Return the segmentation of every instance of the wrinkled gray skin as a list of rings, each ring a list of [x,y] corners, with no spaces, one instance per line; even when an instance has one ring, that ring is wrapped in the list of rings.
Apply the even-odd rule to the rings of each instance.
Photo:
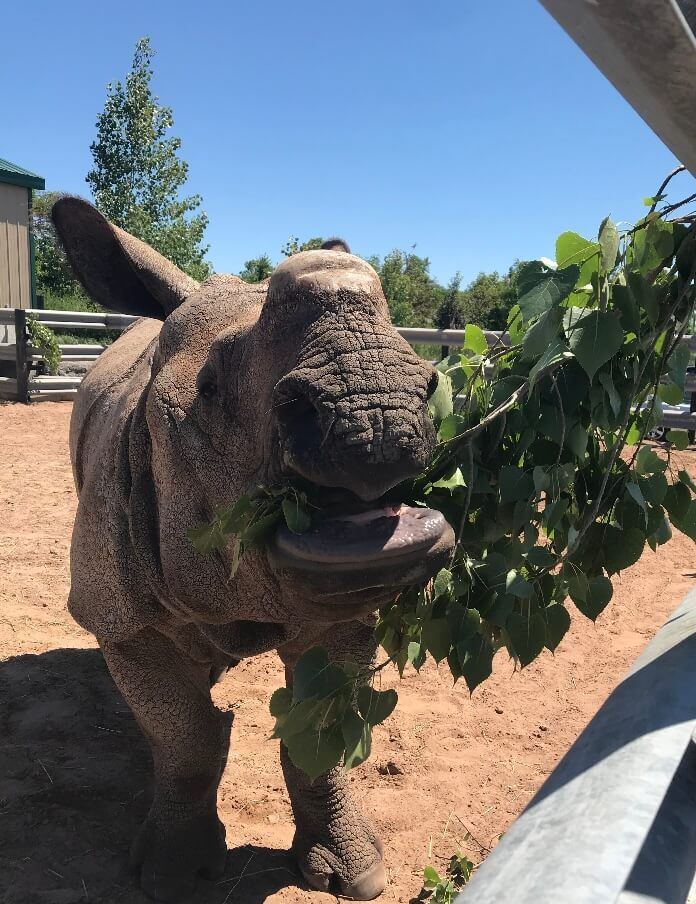
[[[132,859],[144,890],[158,901],[182,900],[193,890],[197,874],[215,878],[225,868],[225,833],[216,811],[216,792],[227,751],[221,717],[211,702],[210,686],[234,660],[277,648],[288,674],[301,651],[320,642],[335,656],[370,663],[375,651],[369,614],[405,584],[435,572],[452,545],[451,530],[415,559],[385,563],[386,579],[376,581],[374,568],[297,567],[257,551],[247,553],[232,580],[230,550],[202,558],[187,539],[187,531],[262,482],[269,485],[296,474],[372,501],[403,478],[421,471],[432,451],[434,437],[425,402],[434,385],[434,373],[394,331],[377,276],[369,265],[339,248],[301,253],[285,261],[270,280],[252,286],[233,276],[214,276],[200,286],[139,240],[112,226],[87,202],[66,197],[55,205],[52,216],[73,268],[92,298],[111,310],[144,316],[106,350],[80,387],[71,422],[71,452],[79,503],[72,541],[70,610],[75,619],[97,637],[111,673],[151,745],[156,785],[151,810],[133,845]],[[311,784],[280,749],[296,825],[293,849],[305,878],[312,885],[363,900],[379,895],[385,884],[382,848],[371,825],[352,801],[341,769],[334,769]]]

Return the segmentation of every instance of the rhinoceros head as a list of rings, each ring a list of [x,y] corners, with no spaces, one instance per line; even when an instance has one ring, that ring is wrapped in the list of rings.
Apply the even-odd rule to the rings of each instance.
[[[228,562],[202,563],[187,540],[186,531],[253,488],[299,477],[324,490],[323,516],[308,534],[294,535],[282,527],[266,552],[245,556],[236,582],[245,592],[277,597],[277,618],[310,604],[336,620],[355,614],[354,603],[364,605],[396,587],[427,577],[441,565],[453,545],[453,533],[440,514],[424,509],[386,507],[382,496],[399,482],[421,472],[433,452],[435,433],[425,403],[437,384],[434,370],[416,355],[393,327],[375,269],[334,241],[333,248],[298,253],[281,264],[268,281],[251,285],[234,276],[215,275],[200,285],[138,239],[113,226],[85,201],[65,197],[54,206],[53,218],[73,268],[90,295],[108,309],[162,320],[150,377],[139,406],[148,438],[149,471],[157,513],[149,532],[158,534],[159,553],[166,582],[193,608],[203,593],[208,615],[222,607],[219,583],[228,584]]]

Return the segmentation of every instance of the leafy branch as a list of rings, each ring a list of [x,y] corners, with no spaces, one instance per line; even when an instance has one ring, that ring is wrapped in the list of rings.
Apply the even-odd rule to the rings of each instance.
[[[556,262],[532,261],[519,270],[517,303],[508,317],[509,345],[489,349],[484,331],[468,324],[462,349],[438,365],[438,386],[428,405],[438,433],[438,446],[426,472],[389,492],[388,502],[427,506],[441,511],[457,533],[450,564],[425,585],[407,587],[380,611],[375,633],[388,659],[365,670],[350,662],[333,663],[322,648],[309,649],[298,661],[292,689],[277,690],[270,703],[276,731],[296,765],[314,778],[342,762],[349,769],[369,756],[372,729],[393,711],[397,692],[373,689],[374,674],[393,662],[401,675],[409,665],[418,671],[428,658],[447,664],[455,682],[463,678],[471,692],[491,674],[495,653],[504,648],[520,668],[530,664],[545,648],[554,652],[570,626],[569,599],[584,616],[595,620],[612,598],[612,576],[638,561],[647,543],[653,550],[670,539],[672,526],[696,541],[696,485],[685,470],[666,476],[668,463],[643,443],[660,412],[662,403],[681,400],[690,354],[682,339],[695,307],[696,229],[693,215],[666,218],[695,199],[657,208],[674,171],[646,203],[650,210],[640,222],[622,231],[605,217],[594,241],[568,231],[556,240]],[[297,533],[310,528],[318,505],[311,487],[264,488],[223,511],[193,539],[202,546],[223,546],[233,534],[237,559],[246,547],[261,543],[282,519]],[[689,442],[685,430],[669,433],[679,449]]]

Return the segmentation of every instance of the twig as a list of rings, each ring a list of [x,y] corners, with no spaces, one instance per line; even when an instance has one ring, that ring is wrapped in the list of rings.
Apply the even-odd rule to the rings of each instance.
[[[654,212],[661,195],[669,183],[676,175],[685,170],[685,165],[681,164],[671,171],[663,181],[654,197],[653,203],[649,210],[649,214]]]

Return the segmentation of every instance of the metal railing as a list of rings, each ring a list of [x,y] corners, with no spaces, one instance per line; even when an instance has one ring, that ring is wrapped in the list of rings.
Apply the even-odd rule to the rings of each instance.
[[[696,901],[696,693],[696,587],[665,623],[520,816],[504,836],[457,899],[456,904],[671,904]]]

